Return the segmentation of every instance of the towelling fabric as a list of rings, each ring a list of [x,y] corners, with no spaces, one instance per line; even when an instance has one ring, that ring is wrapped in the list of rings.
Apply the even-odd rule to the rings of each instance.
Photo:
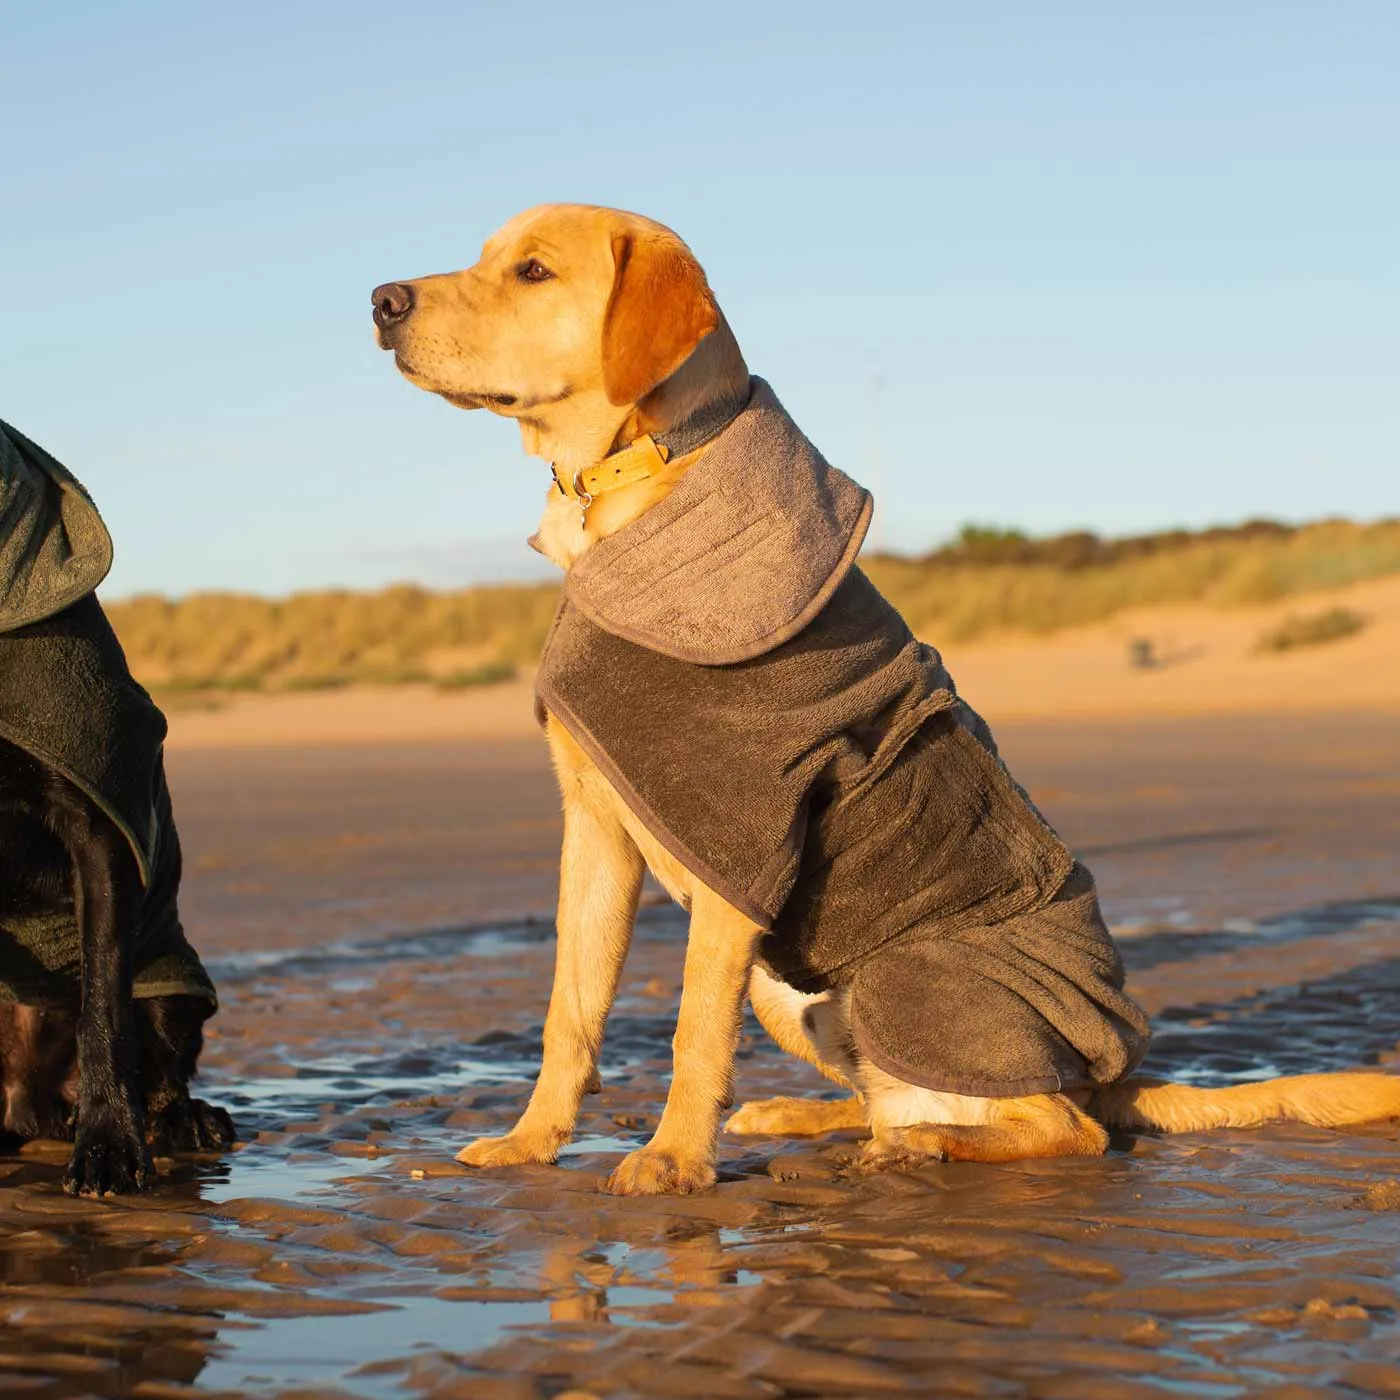
[[[145,892],[135,950],[135,989],[137,996],[194,995],[215,1001],[214,988],[181,928],[177,908],[181,857],[163,765],[164,716],[129,672],[124,653],[92,590],[110,567],[111,541],[94,505],[67,471],[15,431],[0,423],[0,526],[17,534],[0,534],[0,737],[59,772],[88,796],[121,830],[137,859]],[[73,1000],[79,984],[82,945],[72,905],[47,914],[7,919],[0,927],[0,1000],[41,1003]]]
[[[1099,913],[1092,882],[1004,769],[986,724],[959,697],[937,651],[920,642],[854,563],[872,512],[869,494],[823,460],[759,379],[748,406],[662,502],[591,550],[571,569],[537,677],[538,698],[597,763],[645,827],[696,876],[766,930],[759,952],[771,972],[802,992],[849,987],[855,1038],[868,1058],[907,1081],[944,1091],[985,1096],[1020,1095],[1111,1083],[1138,1064],[1147,1045],[1148,1021],[1123,991],[1123,964]]]
[[[96,507],[80,484],[56,459],[4,422],[0,420],[0,634],[50,616],[93,591],[108,574],[114,557],[110,537]]]

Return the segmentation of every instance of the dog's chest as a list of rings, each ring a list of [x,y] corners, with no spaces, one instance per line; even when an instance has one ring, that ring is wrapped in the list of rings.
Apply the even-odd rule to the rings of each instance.
[[[637,845],[650,872],[671,898],[682,908],[689,911],[698,883],[697,878],[659,842],[636,817],[599,771],[596,780],[606,790],[618,817],[631,839]]]

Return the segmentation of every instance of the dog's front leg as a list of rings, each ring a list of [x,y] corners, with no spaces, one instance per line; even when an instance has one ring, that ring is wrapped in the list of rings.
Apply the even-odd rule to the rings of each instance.
[[[127,1193],[144,1189],[154,1172],[146,1139],[146,1118],[138,1071],[139,1056],[132,996],[132,962],[143,889],[134,857],[120,831],[88,809],[71,813],[70,848],[74,864],[74,900],[81,938],[81,1004],[77,1029],[78,1093],[74,1150],[62,1183],[69,1194]]]
[[[649,1145],[626,1156],[609,1179],[608,1189],[616,1194],[689,1193],[714,1184],[720,1116],[732,1101],[733,1069],[745,996],[761,930],[749,919],[704,886],[698,886],[694,895],[680,1009],[673,1045],[673,1079],[662,1118]]]
[[[561,1147],[571,1138],[583,1096],[596,1082],[597,1062],[606,1022],[630,944],[644,870],[642,856],[626,832],[605,789],[569,762],[583,759],[551,728],[564,799],[564,836],[561,857],[555,973],[545,1025],[541,1072],[524,1114],[508,1135],[473,1141],[456,1158],[474,1168],[555,1162]]]

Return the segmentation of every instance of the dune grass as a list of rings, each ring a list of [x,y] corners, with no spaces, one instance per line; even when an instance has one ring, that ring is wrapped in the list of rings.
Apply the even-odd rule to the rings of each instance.
[[[500,586],[445,594],[403,585],[371,594],[329,590],[276,599],[230,594],[199,594],[176,602],[147,595],[107,606],[135,673],[158,692],[171,695],[218,691],[302,691],[368,684],[432,684],[448,690],[502,681],[536,658],[557,604],[557,588]]]
[[[1256,644],[1255,650],[1266,652],[1284,652],[1321,645],[1354,635],[1366,627],[1368,619],[1351,608],[1337,607],[1320,612],[1309,614],[1291,614],[1278,626],[1265,632]]]
[[[1260,521],[1229,529],[1105,540],[1087,534],[1036,541],[1013,534],[972,528],[955,544],[921,559],[878,557],[865,561],[865,568],[923,637],[960,641],[999,631],[1042,633],[1098,622],[1132,608],[1169,604],[1195,604],[1225,609],[1326,591],[1372,578],[1400,573],[1400,520],[1365,525],[1333,520],[1295,528]]]
[[[957,642],[1005,630],[1041,633],[1101,621],[1123,610],[1151,605],[1192,603],[1223,609],[1316,593],[1400,571],[1400,520],[1365,525],[1333,520],[1296,528],[1265,522],[1195,533],[1177,532],[1110,541],[1082,532],[1042,540],[987,527],[967,527],[957,540],[923,557],[865,556],[861,564],[923,637]],[[137,676],[171,698],[243,691],[294,691],[368,684],[430,684],[452,690],[506,680],[537,657],[557,604],[556,586],[488,586],[444,594],[406,585],[368,594],[334,589],[275,599],[233,594],[198,594],[176,602],[147,595],[107,606]]]

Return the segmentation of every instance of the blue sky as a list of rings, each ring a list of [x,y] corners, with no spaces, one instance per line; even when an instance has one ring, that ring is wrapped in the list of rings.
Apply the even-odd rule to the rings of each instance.
[[[67,461],[96,494],[118,542],[109,594],[218,588],[268,591],[413,579],[442,586],[525,573],[546,469],[521,454],[513,425],[455,410],[401,382],[371,342],[368,291],[380,281],[469,265],[486,235],[518,209],[551,198],[620,205],[670,222],[696,249],[747,353],[827,456],[876,488],[878,545],[923,551],[971,519],[1047,531],[1083,526],[1113,533],[1268,516],[1377,515],[1400,512],[1400,12],[1393,3],[957,4],[620,3],[507,5],[303,0],[225,5],[0,4],[0,286],[0,413]]]

